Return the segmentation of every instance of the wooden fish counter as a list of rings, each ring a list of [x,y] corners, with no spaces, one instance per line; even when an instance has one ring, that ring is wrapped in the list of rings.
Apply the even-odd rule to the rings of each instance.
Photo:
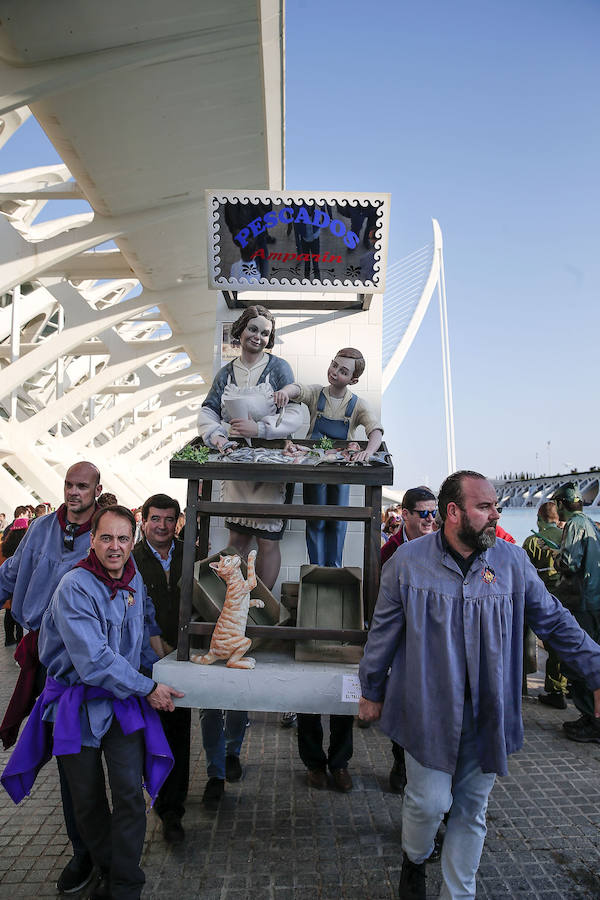
[[[210,635],[214,624],[193,621],[193,582],[197,538],[200,558],[208,557],[210,520],[212,516],[222,517],[230,515],[271,518],[281,517],[283,511],[286,518],[304,520],[325,518],[364,523],[363,588],[365,615],[370,620],[377,596],[380,573],[380,531],[382,486],[393,484],[393,466],[384,443],[377,457],[380,463],[368,465],[322,462],[318,465],[269,462],[231,462],[226,457],[200,463],[193,460],[172,458],[170,462],[170,475],[174,478],[184,478],[188,480],[180,611],[180,626],[176,661],[188,661],[191,635]],[[364,506],[286,505],[285,512],[280,504],[235,504],[212,500],[213,482],[218,480],[363,485],[365,490]],[[364,643],[367,632],[355,629],[333,629],[261,626],[248,624],[246,633],[249,638],[272,637],[275,629],[278,639],[288,641],[320,639]],[[252,439],[252,446],[258,448],[283,449],[285,441]],[[332,441],[334,449],[347,450],[348,441]],[[184,450],[204,447],[197,437]],[[306,440],[301,442],[305,446],[317,446],[315,441]],[[298,703],[284,708],[302,711]],[[362,450],[367,442],[359,442]]]

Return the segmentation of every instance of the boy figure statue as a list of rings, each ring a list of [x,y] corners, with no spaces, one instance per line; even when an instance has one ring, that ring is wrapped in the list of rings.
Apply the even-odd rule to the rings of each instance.
[[[364,425],[368,440],[367,449],[357,452],[352,459],[356,462],[365,461],[378,450],[382,440],[383,429],[365,401],[353,394],[347,387],[357,383],[365,368],[365,361],[360,351],[353,348],[342,348],[331,362],[327,372],[328,386],[289,384],[275,394],[275,402],[280,407],[284,406],[291,400],[306,403],[310,414],[309,437],[318,440],[325,436],[333,440],[353,440],[358,426]],[[328,519],[306,521],[306,538],[310,563],[322,566],[341,567],[343,548],[348,522]],[[304,484],[304,504],[348,505],[350,490],[349,485],[331,484]]]
[[[307,404],[310,415],[309,435],[312,439],[353,440],[358,426],[364,425],[368,440],[367,449],[355,453],[353,460],[358,462],[366,460],[379,449],[383,434],[382,427],[367,404],[349,390],[349,386],[357,383],[365,368],[365,361],[360,351],[353,348],[342,348],[329,365],[327,374],[328,386],[288,384],[274,395],[277,407],[284,407],[291,399]],[[347,766],[353,752],[352,730],[353,716],[335,715],[330,716],[330,744],[327,757],[323,750],[323,734],[320,714],[298,714],[298,741],[300,757],[308,769],[307,778],[309,786],[318,789],[327,788],[326,768],[330,770],[335,788],[345,793],[352,789],[352,781]],[[306,539],[310,563],[321,566],[341,567],[347,522],[327,519],[306,521]],[[350,489],[349,485],[335,484],[304,484],[303,489],[304,504],[348,505]]]

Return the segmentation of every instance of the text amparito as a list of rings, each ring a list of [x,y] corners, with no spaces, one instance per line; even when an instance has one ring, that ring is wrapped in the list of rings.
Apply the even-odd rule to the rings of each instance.
[[[341,256],[336,256],[332,255],[327,251],[323,254],[309,254],[283,253],[270,252],[266,257],[264,249],[260,249],[252,253],[251,259],[261,259],[276,260],[284,262],[291,260],[295,260],[299,262],[307,262],[311,260],[318,262],[339,263],[343,262]]]

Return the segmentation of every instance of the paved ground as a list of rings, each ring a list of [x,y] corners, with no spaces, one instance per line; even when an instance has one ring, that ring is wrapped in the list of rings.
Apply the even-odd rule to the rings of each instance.
[[[143,865],[148,880],[143,900],[193,900],[373,900],[396,897],[400,866],[400,831],[402,800],[386,789],[391,757],[388,740],[377,729],[355,730],[354,791],[348,795],[307,790],[296,749],[296,732],[282,730],[275,715],[257,714],[252,716],[242,755],[247,774],[240,784],[229,787],[218,816],[205,811],[200,802],[206,778],[197,720],[193,738],[191,795],[185,820],[187,839],[182,847],[172,849],[164,844],[157,817],[150,811]],[[574,718],[573,708],[562,714],[542,707],[534,697],[525,701],[526,742],[523,751],[511,758],[510,777],[499,779],[491,797],[488,818],[489,831],[478,878],[478,898],[528,897],[561,900],[600,897],[600,745],[579,745],[564,739],[560,725],[565,718]],[[0,790],[0,898],[55,898],[55,881],[70,855],[62,822],[56,765],[51,762],[39,776],[31,797],[16,808]],[[0,709],[4,709],[18,673],[10,650],[0,647]],[[440,881],[439,864],[428,865],[428,893],[437,897]],[[531,678],[530,694],[538,692],[539,679]],[[8,755],[0,753],[1,767]]]

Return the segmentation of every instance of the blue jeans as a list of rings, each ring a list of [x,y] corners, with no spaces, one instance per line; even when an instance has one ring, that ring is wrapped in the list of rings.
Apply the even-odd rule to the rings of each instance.
[[[225,779],[225,759],[228,754],[239,757],[247,725],[247,711],[224,711],[217,709],[204,709],[200,712],[200,716],[203,744],[207,760],[207,773],[209,778],[213,777],[223,780]]]
[[[348,522],[330,519],[306,521],[306,540],[310,563],[321,566],[336,567],[341,567],[344,543]],[[349,504],[350,486],[343,484],[307,484],[303,485],[303,498],[305,504],[346,506]]]
[[[414,863],[422,863],[433,850],[435,836],[444,815],[450,810],[442,852],[442,867],[443,883],[440,895],[445,900],[464,900],[475,897],[477,872],[486,834],[486,813],[488,798],[495,781],[495,773],[482,773],[478,760],[476,742],[476,729],[473,719],[471,702],[466,701],[458,759],[454,775],[424,767],[405,751],[407,780],[403,808],[402,841],[403,850]]]

